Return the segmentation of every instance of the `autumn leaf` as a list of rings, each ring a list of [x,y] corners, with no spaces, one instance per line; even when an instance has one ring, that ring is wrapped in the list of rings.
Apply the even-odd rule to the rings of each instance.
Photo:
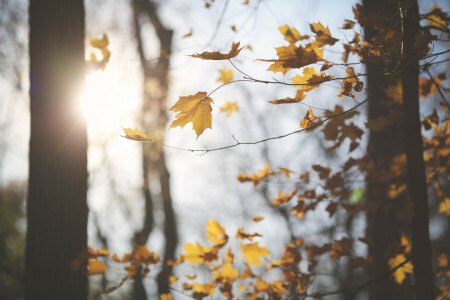
[[[193,35],[193,32],[192,27],[189,32],[183,35],[181,38],[184,38],[182,39],[189,37]]]
[[[197,58],[200,58],[204,60],[221,60],[230,59],[236,57],[240,52],[243,48],[243,47],[239,48],[240,44],[240,42],[234,43],[233,41],[230,52],[225,54],[221,53],[217,51],[211,52],[204,52],[199,54],[197,53],[189,56]]]
[[[439,211],[440,213],[444,213],[448,216],[450,216],[450,197],[446,197],[444,200],[442,200],[439,206]]]
[[[108,38],[106,34],[103,34],[102,38],[98,39],[89,38],[89,43],[92,47],[97,49],[101,52],[102,56],[102,59],[98,59],[95,53],[91,52],[90,59],[86,62],[89,70],[95,71],[100,69],[104,70],[106,66],[109,61],[111,54],[108,48],[109,42]]]
[[[412,274],[413,272],[413,267],[412,263],[409,261],[402,266],[396,269],[394,273],[393,274],[395,280],[398,284],[402,284],[406,277],[407,272],[408,273]],[[398,254],[393,258],[389,259],[388,263],[391,269],[392,269],[403,263],[406,259],[405,255],[403,254]]]
[[[97,259],[89,259],[88,262],[88,275],[95,275],[104,274],[106,270],[106,264],[102,262]]]
[[[427,22],[429,26],[442,27],[447,27],[447,23],[448,15],[447,13],[442,11],[442,10],[438,5],[436,2],[431,9],[431,15],[427,17]]]
[[[173,298],[171,294],[169,293],[165,293],[167,294],[160,294],[159,297],[160,295],[160,300],[173,300]]]
[[[214,284],[210,283],[201,284],[199,283],[194,283],[192,286],[192,288],[195,292],[200,294],[203,295],[208,295],[212,297],[214,295],[215,289]]]
[[[278,28],[280,32],[284,37],[286,41],[287,41],[291,44],[294,44],[299,41],[311,38],[307,35],[301,35],[296,28],[288,26],[289,25],[283,25]]]
[[[325,74],[321,73],[317,73],[313,67],[306,67],[304,68],[303,69],[303,75],[298,74],[291,78],[291,82],[296,85],[299,85],[301,89],[302,90],[306,92],[310,91],[320,86],[320,83],[326,82],[327,81],[334,77],[332,76],[326,76]]]
[[[250,265],[258,266],[262,266],[261,265],[260,257],[267,257],[270,253],[268,249],[264,247],[259,247],[258,242],[254,243],[248,244],[243,245],[242,243],[240,246],[242,253],[242,257],[246,259]]]
[[[328,27],[329,26],[325,27],[319,22],[315,23],[310,24],[310,28],[312,32],[316,34],[316,40],[315,40],[318,46],[318,47],[322,47],[326,45],[333,45],[339,40],[332,37],[330,31]]]
[[[290,174],[292,173],[296,173],[295,172],[285,168],[279,167],[279,170],[287,177],[285,178],[290,178]]]
[[[239,112],[239,106],[234,102],[230,102],[226,101],[224,105],[220,107],[220,112],[225,112],[227,117],[229,117],[231,116],[233,112]]]
[[[223,82],[225,85],[233,80],[233,70],[228,68],[224,68],[219,70],[220,76],[217,80],[219,82]]]
[[[283,99],[277,99],[269,101],[269,103],[276,104],[284,104],[293,103],[297,103],[303,100],[306,96],[304,93],[304,91],[300,89],[298,89],[295,97],[293,98],[288,97]]]
[[[259,61],[269,62],[273,62],[273,64],[269,66],[268,71],[271,71],[275,73],[280,72],[285,74],[291,69],[296,68],[300,68],[317,62],[323,59],[323,49],[324,48],[320,49],[315,42],[308,44],[304,47],[300,44],[298,47],[293,44],[276,48],[278,59],[267,60],[265,59],[259,59]]]
[[[176,120],[173,121],[169,128],[175,128],[179,126],[183,128],[186,124],[192,122],[194,129],[197,135],[197,139],[203,132],[207,128],[211,128],[212,118],[211,113],[212,109],[211,104],[214,101],[209,97],[207,97],[207,92],[198,92],[197,94],[183,97],[180,97],[174,106],[169,109],[176,113]]]
[[[294,196],[298,191],[298,188],[294,188],[294,189],[291,193],[287,194],[284,193],[280,191],[276,199],[272,200],[272,204],[277,206],[288,203]]]
[[[228,236],[226,235],[225,230],[221,225],[211,218],[208,222],[206,235],[211,242],[215,244],[221,245],[225,244],[228,240]]]
[[[251,220],[254,222],[259,222],[263,220],[265,218],[261,216],[255,216],[257,217],[253,217]]]
[[[252,233],[252,234],[245,232],[243,228],[238,228],[238,229],[235,236],[238,239],[247,239],[251,241],[255,237],[262,237],[262,235],[258,233]]]
[[[258,174],[254,173],[255,174],[247,175],[246,173],[237,175],[236,178],[237,178],[239,182],[243,183],[244,182],[253,182],[253,183],[255,187],[259,185],[263,179],[269,176],[273,176],[278,174],[278,172],[272,171],[270,169],[270,163],[269,161],[265,168],[259,170]]]
[[[343,239],[335,241],[335,244],[332,245],[332,250],[331,248],[330,256],[335,259],[339,259],[343,256],[347,256],[350,255],[352,248],[352,242],[347,238],[343,238]]]
[[[121,128],[124,130],[125,136],[122,136],[125,138],[136,141],[152,141],[146,134],[142,133],[139,129],[135,128],[134,130],[130,128]]]
[[[300,128],[306,129],[309,128],[313,121],[317,119],[316,115],[315,117],[314,115],[311,108],[309,108],[303,119],[300,123]]]
[[[441,267],[447,267],[448,265],[448,258],[449,258],[445,253],[441,253],[439,257],[438,258],[438,265]]]

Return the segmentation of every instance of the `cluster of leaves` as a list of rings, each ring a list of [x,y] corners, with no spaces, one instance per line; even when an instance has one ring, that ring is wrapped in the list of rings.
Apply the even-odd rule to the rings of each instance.
[[[402,103],[401,81],[397,80],[399,67],[403,58],[403,24],[394,21],[395,17],[364,14],[362,6],[358,4],[353,8],[354,20],[346,20],[341,29],[353,31],[351,40],[341,43],[343,49],[342,62],[336,63],[324,58],[324,48],[341,42],[331,35],[330,29],[319,22],[310,24],[311,35],[302,35],[296,28],[285,25],[278,28],[288,45],[276,48],[278,59],[258,59],[271,64],[267,70],[285,75],[292,71],[299,71],[287,82],[259,80],[241,71],[231,62],[243,49],[239,43],[233,43],[228,53],[206,52],[190,55],[205,60],[229,60],[233,67],[245,77],[241,81],[289,85],[296,88],[295,96],[268,101],[275,105],[301,103],[309,93],[325,82],[336,81],[341,85],[337,98],[348,97],[356,101],[355,93],[363,91],[363,82],[348,61],[351,55],[355,55],[360,63],[382,63],[386,74],[393,83],[386,92],[386,107],[393,107]],[[235,234],[236,239],[246,242],[239,245],[241,256],[245,264],[235,264],[235,251],[229,244],[229,237],[223,227],[214,220],[209,220],[206,234],[211,246],[189,243],[184,246],[184,253],[172,265],[184,263],[202,266],[208,270],[211,277],[207,282],[196,282],[197,275],[186,275],[182,286],[185,291],[192,291],[192,296],[196,299],[212,296],[218,291],[228,299],[233,299],[235,294],[245,295],[247,299],[265,298],[279,299],[289,291],[300,297],[306,297],[308,287],[314,279],[313,272],[321,256],[327,254],[335,261],[348,256],[351,268],[359,268],[371,263],[374,258],[355,256],[355,243],[374,244],[367,235],[359,238],[345,237],[320,245],[311,244],[299,237],[287,245],[281,259],[269,261],[270,251],[252,240],[263,236],[259,233],[247,233],[240,227]],[[256,173],[236,175],[240,183],[252,182],[256,188],[263,182],[277,176],[283,175],[292,181],[292,189],[280,192],[272,201],[272,206],[285,208],[300,221],[323,202],[331,219],[339,209],[350,217],[362,212],[377,212],[381,205],[370,201],[352,203],[350,199],[355,187],[345,181],[349,172],[364,174],[372,180],[391,182],[388,198],[395,200],[406,193],[405,176],[406,156],[400,153],[389,162],[389,174],[380,174],[374,171],[367,155],[352,158],[351,153],[358,148],[365,131],[381,132],[401,117],[394,108],[388,114],[367,121],[362,129],[351,120],[360,113],[356,109],[345,110],[339,103],[331,110],[325,110],[324,120],[314,115],[313,109],[309,107],[299,125],[303,129],[311,130],[326,122],[322,129],[323,137],[329,145],[328,150],[333,151],[343,146],[348,146],[348,158],[337,171],[319,164],[313,164],[310,169],[297,172],[281,167],[279,171],[271,170],[270,163]],[[442,95],[450,91],[441,85],[447,79],[444,73],[420,79],[420,96],[424,98],[439,93],[444,101],[432,114],[423,117],[423,129],[428,132],[424,141],[424,155],[427,171],[427,183],[434,188],[439,199],[439,212],[450,216],[450,198],[446,197],[438,178],[444,176],[448,179],[450,144],[450,127],[448,115],[448,104]],[[199,92],[194,95],[181,97],[170,110],[176,113],[170,129],[192,123],[198,138],[207,128],[212,128],[212,110],[213,100],[207,92]],[[431,32],[437,30],[448,33],[449,16],[435,5],[429,13],[421,16],[428,21],[415,38],[415,52],[418,60],[431,57],[429,44],[439,38]],[[400,285],[412,272],[413,266],[408,258],[412,249],[406,233],[401,231],[401,238],[386,251],[393,279]],[[393,216],[400,222],[407,222],[413,214],[412,202],[392,201],[392,204],[382,207],[384,214]],[[363,27],[369,24],[377,29],[377,34],[369,40],[361,40],[360,34],[354,29],[356,23]],[[450,295],[449,271],[440,271],[436,277],[446,280],[441,288],[442,292],[438,299],[444,299]],[[137,129],[124,128],[126,138],[138,141],[152,141],[149,137]],[[225,85],[234,83],[232,69],[222,69],[218,80]],[[284,280],[266,281],[262,273],[274,269],[281,270]],[[236,103],[227,102],[219,109],[229,115],[240,110]],[[441,254],[438,265],[447,269],[449,255]],[[331,68],[345,70],[346,77],[329,74]],[[312,175],[319,181],[321,185],[308,188]],[[300,270],[299,263],[307,260],[307,269]],[[170,283],[175,284],[180,278],[171,276]],[[404,11],[400,6],[399,13],[403,15]],[[260,273],[256,268],[264,268]],[[167,300],[171,295],[163,295]]]

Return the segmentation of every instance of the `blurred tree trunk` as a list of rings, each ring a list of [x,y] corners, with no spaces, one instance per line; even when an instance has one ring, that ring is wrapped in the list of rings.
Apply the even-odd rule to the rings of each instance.
[[[30,97],[31,127],[29,165],[29,190],[27,204],[27,222],[25,294],[27,299],[87,299],[87,277],[80,272],[74,272],[69,267],[72,260],[80,253],[87,249],[87,224],[88,210],[86,198],[87,186],[87,141],[86,122],[80,111],[79,98],[84,82],[84,6],[82,0],[44,0],[30,2],[29,12],[30,16]]]
[[[433,293],[434,289],[432,263],[431,259],[432,257],[431,245],[429,233],[429,215],[427,186],[424,159],[423,158],[423,141],[421,133],[421,126],[419,102],[419,73],[418,56],[414,48],[417,34],[419,33],[419,13],[417,0],[406,0],[404,3],[405,12],[404,21],[404,48],[405,60],[403,66],[402,78],[403,82],[403,111],[404,133],[407,161],[407,179],[408,193],[414,206],[414,213],[412,219],[412,260],[414,267],[415,291],[416,299],[421,300],[430,299],[434,299]]]
[[[167,119],[166,115],[167,105],[168,79],[173,31],[165,28],[159,17],[155,3],[147,0],[132,0],[136,42],[144,77],[143,87],[144,91],[141,120],[143,130],[151,132],[151,137],[163,142],[165,134]],[[142,159],[144,172],[143,178],[147,185],[148,197],[151,197],[149,187],[150,181],[149,172],[156,175],[151,177],[160,187],[160,194],[155,198],[162,202],[165,220],[164,225],[165,247],[162,268],[157,277],[158,294],[170,293],[168,279],[172,271],[172,267],[167,265],[168,260],[174,259],[178,239],[177,234],[176,221],[172,203],[170,188],[170,174],[167,168],[163,149],[161,145],[146,143],[142,143],[143,153]],[[154,29],[159,42],[160,56],[154,63],[150,63],[146,57],[142,38],[140,16],[147,17]],[[139,278],[134,287],[136,299],[145,299],[142,295],[142,282]],[[139,241],[145,244],[151,231],[147,230],[148,234],[146,239]]]
[[[390,270],[388,259],[395,255],[401,238],[401,229],[406,226],[397,220],[396,213],[407,200],[403,195],[392,200],[389,196],[389,189],[391,184],[398,184],[404,181],[404,174],[399,178],[391,173],[391,166],[395,158],[399,158],[405,152],[401,118],[397,118],[380,130],[371,130],[368,145],[368,152],[371,165],[367,179],[368,223],[368,234],[373,244],[369,248],[369,253],[373,258],[373,263],[369,265],[369,278],[383,278]],[[388,76],[384,75],[387,67],[380,61],[366,63],[368,76],[367,80],[368,88],[369,107],[368,114],[369,120],[375,120],[392,115],[398,115],[401,110],[401,91],[395,83],[401,84],[401,79],[398,72]],[[382,26],[390,27],[395,30],[400,30],[400,21],[397,1],[389,0],[363,0],[365,15],[389,17]],[[401,286],[395,282],[390,277],[385,280],[372,284],[369,288],[370,299],[412,299],[411,285],[405,282]],[[365,40],[369,40],[379,34],[380,27],[372,22],[365,27]]]

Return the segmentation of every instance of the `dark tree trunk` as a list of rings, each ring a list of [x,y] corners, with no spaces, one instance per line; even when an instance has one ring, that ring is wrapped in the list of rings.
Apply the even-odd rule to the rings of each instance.
[[[423,158],[423,142],[421,132],[421,127],[419,105],[419,84],[418,86],[419,75],[418,57],[414,52],[414,42],[419,29],[419,16],[417,0],[409,0],[404,2],[405,6],[404,29],[404,48],[405,60],[403,66],[402,78],[403,82],[403,107],[404,135],[406,148],[407,162],[407,183],[409,196],[414,205],[414,214],[412,218],[412,260],[414,267],[415,291],[417,300],[433,299],[433,274],[431,258],[432,253],[429,232],[429,214],[427,188],[425,170],[425,166]]]
[[[86,198],[87,186],[87,143],[86,122],[80,113],[79,98],[84,82],[84,8],[82,0],[32,0],[30,4],[30,94],[31,128],[29,164],[29,188],[27,210],[26,269],[25,289],[26,299],[87,299],[87,277],[81,273],[72,271],[69,266],[75,256],[87,249],[87,224],[88,210]]]
[[[367,190],[368,212],[367,217],[368,235],[373,243],[369,248],[369,253],[373,258],[373,263],[369,265],[369,278],[384,278],[390,269],[388,262],[390,258],[396,255],[396,250],[401,238],[401,230],[406,228],[406,224],[397,220],[396,213],[407,200],[403,195],[391,200],[388,193],[391,184],[405,181],[403,176],[398,177],[393,175],[390,169],[394,158],[404,153],[403,130],[400,118],[393,118],[392,122],[380,131],[371,130],[368,145],[368,152],[371,164],[367,180]],[[386,77],[386,65],[381,61],[373,61],[366,64],[368,76],[367,78],[369,105],[368,115],[370,120],[374,120],[391,115],[398,115],[401,111],[401,105],[389,93],[401,93],[393,83],[400,81],[399,71]],[[374,300],[383,299],[412,299],[412,293],[409,280],[400,285],[388,277],[384,280],[373,284],[369,288],[369,297]],[[400,20],[396,1],[390,0],[363,0],[365,15],[389,17],[383,25],[399,31]],[[380,33],[375,24],[368,24],[365,28],[365,40],[369,40]]]

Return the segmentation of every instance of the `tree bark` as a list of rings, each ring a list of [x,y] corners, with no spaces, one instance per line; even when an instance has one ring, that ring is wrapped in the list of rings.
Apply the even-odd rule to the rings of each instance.
[[[429,214],[427,188],[424,159],[423,161],[423,141],[421,133],[421,128],[419,104],[419,73],[418,58],[414,50],[414,45],[415,39],[419,30],[419,14],[417,0],[408,0],[403,2],[405,6],[404,27],[404,50],[405,58],[402,75],[403,83],[403,111],[404,133],[407,161],[407,183],[409,196],[414,205],[414,214],[412,218],[412,260],[414,267],[415,291],[417,300],[434,299],[433,272],[431,258],[432,253],[429,232]]]
[[[401,231],[407,226],[397,220],[395,212],[402,207],[407,200],[403,195],[391,200],[388,193],[391,184],[403,182],[404,176],[398,178],[391,173],[391,166],[394,158],[404,153],[403,132],[402,123],[399,118],[394,120],[381,130],[371,130],[369,135],[368,152],[371,165],[367,179],[367,233],[373,243],[369,248],[369,253],[373,258],[373,263],[369,265],[369,278],[381,278],[391,270],[388,262],[390,258],[396,255],[396,249],[393,245],[399,244],[401,237]],[[392,83],[400,80],[398,72],[391,74],[389,78],[385,76],[385,65],[378,61],[370,61],[366,63],[367,75],[367,94],[369,99],[368,120],[375,120],[388,116],[393,113],[398,115],[401,111],[401,105],[387,95],[391,91],[400,93]],[[411,287],[408,281],[400,285],[395,282],[390,278],[369,286],[369,298],[374,300],[383,299],[412,299]],[[391,29],[400,30],[399,25],[397,2],[390,0],[363,0],[365,16],[383,16],[388,23],[383,25]],[[380,28],[373,24],[366,24],[365,29],[365,40],[369,40],[379,34]]]
[[[69,266],[75,256],[87,249],[87,224],[88,210],[86,198],[87,188],[87,141],[86,122],[80,112],[79,98],[84,82],[84,6],[82,0],[43,0],[30,2],[29,12],[30,16],[30,96],[31,128],[29,162],[29,186],[27,204],[26,273],[25,284],[26,299],[87,299],[87,277],[80,272],[72,271]]]

